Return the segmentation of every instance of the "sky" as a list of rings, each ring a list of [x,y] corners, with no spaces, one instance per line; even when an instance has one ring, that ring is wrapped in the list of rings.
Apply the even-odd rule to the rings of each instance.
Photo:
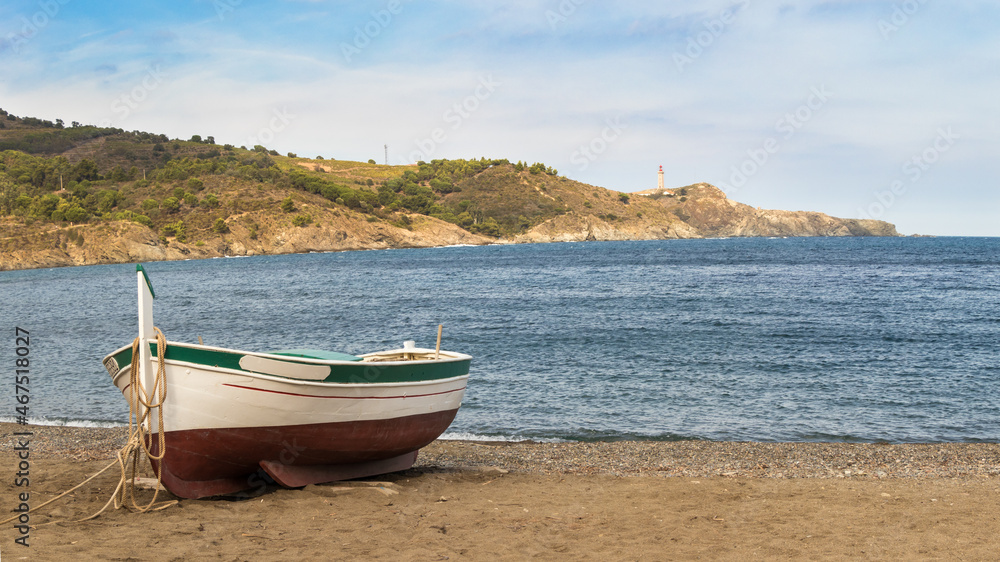
[[[875,218],[893,222],[903,234],[1000,236],[1000,3],[990,0],[878,0],[724,1],[470,0],[346,2],[327,0],[199,0],[110,2],[74,0],[5,0],[0,7],[0,107],[16,115],[161,133],[185,140],[196,134],[239,146],[260,144],[284,154],[397,164],[441,158],[504,158],[543,163],[576,180],[627,193],[656,187],[658,166],[663,166],[667,188],[708,181],[735,200],[766,209],[809,210],[847,218]]]

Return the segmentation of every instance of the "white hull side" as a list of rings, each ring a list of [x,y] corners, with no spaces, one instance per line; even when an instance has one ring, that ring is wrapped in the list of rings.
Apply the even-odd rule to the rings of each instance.
[[[169,432],[198,429],[248,428],[381,420],[459,409],[469,375],[433,381],[402,383],[342,384],[291,380],[167,360],[166,364],[167,396],[163,409],[165,430]],[[115,385],[129,398],[129,367],[125,366],[114,378]],[[157,431],[157,422],[154,418],[150,430]],[[153,358],[153,372],[158,368],[158,360]]]

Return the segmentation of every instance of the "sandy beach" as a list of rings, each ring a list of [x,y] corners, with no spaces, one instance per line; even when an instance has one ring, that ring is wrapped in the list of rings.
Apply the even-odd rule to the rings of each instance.
[[[21,533],[9,522],[0,529],[0,555],[5,560],[224,560],[381,559],[404,560],[559,560],[936,559],[993,560],[1000,551],[1000,444],[902,444],[670,442],[502,443],[438,441],[423,450],[414,469],[367,480],[288,489],[270,488],[254,496],[235,499],[186,500],[154,513],[107,512],[91,522],[73,522],[100,510],[118,482],[117,469],[110,470],[76,492],[30,515],[29,547],[14,543]],[[37,506],[107,466],[125,437],[124,430],[0,424],[0,471],[4,518],[15,514],[19,493],[30,492],[30,505]],[[30,485],[15,487],[19,459],[15,431],[30,431]]]

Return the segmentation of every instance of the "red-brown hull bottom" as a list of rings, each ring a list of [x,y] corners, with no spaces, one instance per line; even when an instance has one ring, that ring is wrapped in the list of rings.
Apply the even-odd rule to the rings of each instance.
[[[180,497],[192,499],[262,488],[266,485],[260,466],[265,466],[269,472],[294,475],[282,480],[299,485],[370,476],[408,468],[416,458],[415,452],[431,442],[448,428],[458,409],[392,419],[289,426],[168,431],[165,436],[166,453],[162,462],[154,462],[154,469],[162,469],[161,479],[167,490]],[[158,447],[154,436],[151,449],[156,455]]]

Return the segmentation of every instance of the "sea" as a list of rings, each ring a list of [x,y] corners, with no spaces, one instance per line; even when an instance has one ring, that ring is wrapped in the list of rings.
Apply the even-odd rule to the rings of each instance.
[[[445,438],[512,441],[703,440],[778,442],[997,442],[1000,438],[1000,238],[751,238],[473,246],[246,257],[145,263],[155,292],[154,321],[171,340],[258,351],[308,347],[357,354],[400,346],[405,339],[433,348],[438,324],[444,324],[442,348],[473,355],[467,395]],[[0,420],[13,421],[21,405],[32,423],[101,426],[125,425],[129,409],[100,362],[106,354],[131,342],[137,330],[135,265],[127,264],[0,272],[0,377]],[[29,382],[23,390],[15,388],[17,358],[28,357]],[[29,335],[27,350],[18,340],[17,333]]]

